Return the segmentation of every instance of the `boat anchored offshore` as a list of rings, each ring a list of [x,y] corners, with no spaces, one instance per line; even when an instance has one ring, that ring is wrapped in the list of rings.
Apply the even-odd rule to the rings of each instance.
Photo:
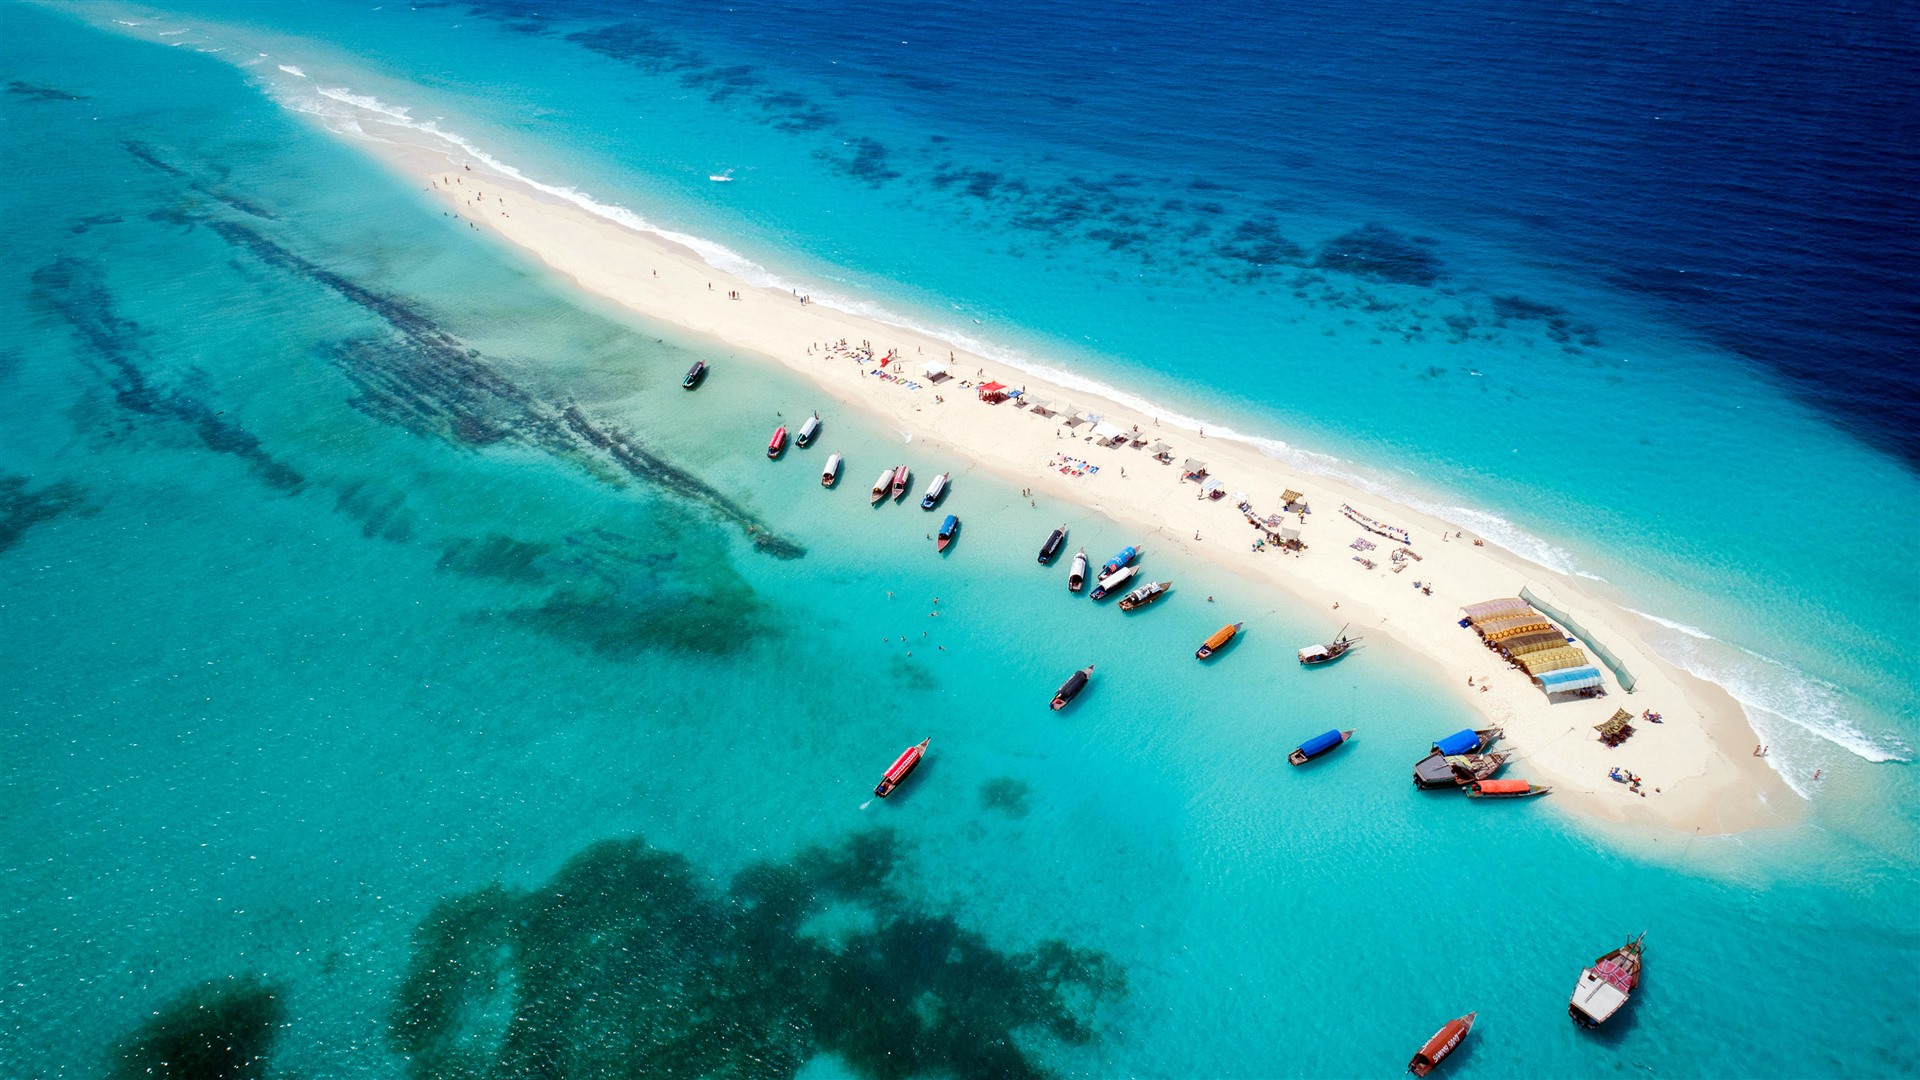
[[[1090,664],[1069,677],[1056,693],[1051,702],[1050,708],[1055,711],[1061,710],[1084,690],[1094,669],[1094,665]]]
[[[1330,752],[1352,737],[1354,729],[1344,731],[1330,730],[1304,742],[1289,755],[1289,763],[1297,767]]]
[[[1128,546],[1103,565],[1100,572],[1102,577],[1106,577],[1131,564],[1139,553],[1137,546]]]
[[[1118,607],[1123,611],[1132,611],[1150,604],[1165,595],[1172,585],[1171,581],[1164,582],[1151,582],[1134,590],[1119,600]]]
[[[1349,638],[1345,636],[1345,626],[1343,626],[1340,637],[1330,643],[1314,645],[1298,650],[1299,662],[1304,666],[1311,666],[1333,662],[1346,654],[1360,638]]]
[[[1489,779],[1476,781],[1468,785],[1466,793],[1469,798],[1521,798],[1547,794],[1552,790],[1551,786],[1536,785],[1524,780],[1505,780]]]
[[[936,548],[938,552],[944,552],[951,544],[958,530],[960,522],[956,515],[948,514],[943,522],[936,536]]]
[[[1425,1077],[1443,1060],[1457,1048],[1471,1030],[1477,1017],[1477,1011],[1448,1022],[1414,1055],[1407,1070],[1417,1077]]]
[[[909,483],[910,473],[907,465],[901,463],[894,471],[891,482],[891,494],[893,499],[897,501],[905,494]]]
[[[698,360],[689,370],[683,379],[683,388],[690,390],[696,389],[706,376],[709,367],[705,360]]]
[[[1482,752],[1495,741],[1504,735],[1504,729],[1497,727],[1485,729],[1464,729],[1433,743],[1432,750],[1437,753],[1448,755],[1477,754]]]
[[[1047,565],[1051,563],[1061,549],[1067,534],[1067,526],[1064,524],[1052,531],[1040,550],[1037,561],[1041,565]]]
[[[1091,600],[1099,601],[1116,589],[1125,586],[1137,573],[1138,567],[1125,566],[1100,579],[1090,595]]]
[[[876,505],[886,497],[890,489],[895,472],[894,468],[883,471],[872,487],[870,505]]]
[[[821,483],[823,487],[832,488],[837,481],[843,459],[839,452],[834,452],[829,458],[823,469]]]
[[[1570,998],[1569,1015],[1575,1023],[1587,1028],[1596,1028],[1623,1007],[1642,978],[1644,959],[1644,933],[1598,958],[1592,967],[1584,968]]]
[[[1195,655],[1197,659],[1206,660],[1234,639],[1244,624],[1239,622],[1221,628],[1208,638],[1196,651]]]
[[[776,429],[767,447],[767,456],[770,460],[779,458],[785,450],[788,434],[787,428],[783,425]]]
[[[896,788],[914,769],[923,757],[930,742],[930,738],[904,750],[886,771],[874,790],[875,795],[882,798],[889,796]]]
[[[921,502],[921,509],[928,511],[935,509],[945,494],[951,473],[942,472],[930,483]]]
[[[821,425],[821,420],[816,412],[803,423],[795,437],[795,445],[800,448],[807,448],[817,435]]]
[[[1077,552],[1072,562],[1068,580],[1068,586],[1071,593],[1079,593],[1085,585],[1088,572],[1088,561],[1083,548]]]
[[[1414,765],[1413,781],[1417,787],[1424,789],[1450,789],[1469,785],[1476,781],[1490,779],[1511,756],[1507,753],[1449,755],[1436,751]]]

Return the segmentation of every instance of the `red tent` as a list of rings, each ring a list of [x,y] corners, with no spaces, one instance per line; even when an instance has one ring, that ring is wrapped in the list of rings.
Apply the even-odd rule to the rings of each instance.
[[[996,381],[983,384],[978,388],[979,399],[992,403],[996,403],[1007,398],[1007,387],[1001,383]]]

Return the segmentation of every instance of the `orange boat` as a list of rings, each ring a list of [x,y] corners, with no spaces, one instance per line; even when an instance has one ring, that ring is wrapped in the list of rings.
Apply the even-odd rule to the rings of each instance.
[[[1477,1011],[1448,1022],[1414,1055],[1407,1070],[1417,1077],[1427,1076],[1438,1064],[1457,1048],[1471,1030],[1477,1017]]]
[[[1471,798],[1521,798],[1547,794],[1552,790],[1550,786],[1535,785],[1525,780],[1498,780],[1489,779],[1472,782],[1465,794]]]
[[[930,738],[905,750],[885,772],[883,778],[873,791],[876,796],[884,798],[891,794],[895,789],[915,768],[923,756],[930,742]]]
[[[1195,653],[1197,659],[1205,660],[1233,639],[1244,625],[1243,623],[1236,623],[1223,627],[1217,631],[1204,642]]]

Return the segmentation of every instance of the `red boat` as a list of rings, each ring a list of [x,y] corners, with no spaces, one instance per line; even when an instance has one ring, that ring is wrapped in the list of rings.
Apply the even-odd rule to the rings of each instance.
[[[930,742],[929,738],[914,746],[907,748],[885,772],[881,781],[874,789],[874,795],[885,799],[911,773],[923,756]]]
[[[1460,1044],[1471,1030],[1477,1016],[1475,1012],[1450,1021],[1431,1038],[1412,1059],[1407,1070],[1418,1077],[1425,1077]]]
[[[768,445],[767,452],[768,459],[776,459],[781,456],[785,448],[788,434],[786,426],[778,427]]]
[[[896,467],[891,484],[891,497],[897,501],[906,493],[909,483],[910,473],[907,465],[903,464]]]

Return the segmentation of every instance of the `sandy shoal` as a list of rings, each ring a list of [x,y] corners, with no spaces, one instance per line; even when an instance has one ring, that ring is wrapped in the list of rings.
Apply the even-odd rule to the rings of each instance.
[[[1546,803],[1600,820],[1681,833],[1719,834],[1783,825],[1799,819],[1803,803],[1753,751],[1756,738],[1738,704],[1725,691],[1660,659],[1643,640],[1643,620],[1582,588],[1580,581],[1526,561],[1453,525],[1266,456],[1250,443],[1157,425],[1155,416],[1079,389],[1069,390],[962,350],[947,340],[746,283],[709,264],[684,245],[601,217],[434,145],[362,137],[354,142],[418,185],[449,212],[498,236],[588,290],[647,317],[712,339],[804,375],[834,399],[1049,497],[1081,503],[1135,529],[1156,553],[1204,558],[1258,586],[1278,587],[1363,635],[1386,635],[1432,664],[1432,676],[1507,734],[1503,744],[1519,752],[1504,774],[1555,786]],[[1623,693],[1609,671],[1604,698],[1553,701],[1458,623],[1461,605],[1516,595],[1523,584],[1572,615],[1637,677],[1635,693]],[[984,405],[967,386],[980,372],[1026,390],[1029,400],[1072,401],[1128,431],[1136,427],[1173,446],[1171,467],[1137,449],[1095,446],[1067,426],[1010,404]],[[1313,513],[1286,521],[1309,547],[1303,556],[1250,548],[1257,535],[1231,496],[1248,491],[1260,516],[1278,511],[1281,490],[1302,491]],[[1388,556],[1400,544],[1363,531],[1340,513],[1343,504],[1408,531],[1420,559],[1395,574]],[[916,388],[868,374],[878,367],[821,348],[843,340],[897,353]],[[1591,729],[1618,709],[1662,713],[1663,724],[1636,723],[1637,733],[1621,751],[1606,748]],[[1186,457],[1202,458],[1230,495],[1205,501],[1179,467]],[[1644,779],[1640,794],[1607,779],[1610,766],[1627,762]],[[1097,474],[1063,475],[1053,460],[1061,452],[1100,467]],[[953,379],[933,386],[922,365],[950,356]],[[1375,541],[1373,570],[1354,561],[1353,539]],[[841,482],[869,485],[865,467]]]

